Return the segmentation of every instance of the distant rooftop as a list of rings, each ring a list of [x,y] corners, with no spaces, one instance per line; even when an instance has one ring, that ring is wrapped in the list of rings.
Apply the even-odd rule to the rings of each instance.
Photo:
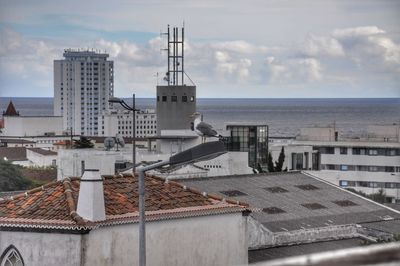
[[[339,188],[299,172],[291,172],[279,174],[266,174],[188,179],[182,179],[178,181],[188,186],[203,191],[216,194],[220,196],[248,203],[252,207],[262,211],[251,213],[252,217],[272,232],[279,232],[314,228],[334,225],[338,225],[384,221],[388,219],[400,218],[399,212],[389,209]]]
[[[0,159],[4,159],[5,158],[9,161],[23,161],[27,160],[26,149],[25,147],[0,147]]]
[[[19,112],[17,112],[11,100],[5,112],[3,112],[3,116],[19,116]]]
[[[74,49],[65,49],[63,55],[66,59],[75,58],[86,57],[90,57],[107,58],[109,55],[107,53],[96,50]]]

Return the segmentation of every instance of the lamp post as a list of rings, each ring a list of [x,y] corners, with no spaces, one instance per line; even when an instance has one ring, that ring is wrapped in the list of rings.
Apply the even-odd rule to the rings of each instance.
[[[136,111],[139,111],[139,109],[136,109],[135,104],[135,95],[133,92],[132,97],[132,107],[131,107],[122,99],[115,97],[111,97],[109,100],[110,103],[119,103],[123,108],[127,110],[132,111],[133,116],[132,121],[132,136],[133,140],[132,163],[133,163],[132,174],[134,176],[136,172]]]
[[[176,154],[171,157],[167,160],[158,162],[147,166],[143,166],[138,168],[139,181],[139,266],[146,266],[146,252],[145,219],[145,172],[154,169],[162,167],[167,165],[172,166],[176,166],[183,165],[200,161],[210,160],[223,154],[227,152],[224,143],[220,141],[215,141],[211,142],[207,142],[196,146],[182,152]]]

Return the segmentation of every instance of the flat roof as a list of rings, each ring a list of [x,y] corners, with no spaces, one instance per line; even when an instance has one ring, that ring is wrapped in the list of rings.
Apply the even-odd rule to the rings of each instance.
[[[176,180],[187,186],[206,192],[247,203],[260,211],[251,213],[252,217],[272,232],[280,232],[338,225],[382,221],[388,218],[400,218],[399,212],[385,207],[356,195],[338,187],[324,182],[300,172],[288,172],[284,173],[259,174],[236,176],[214,177]]]
[[[318,252],[337,250],[347,248],[360,246],[363,239],[357,238],[351,238],[349,239],[336,240],[319,242],[309,243],[298,245],[285,246],[275,247],[263,249],[253,250],[249,250],[248,256],[249,264],[271,260],[276,259],[310,254]]]

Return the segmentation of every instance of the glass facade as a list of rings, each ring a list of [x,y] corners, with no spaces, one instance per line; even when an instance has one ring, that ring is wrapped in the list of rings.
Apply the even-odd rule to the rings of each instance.
[[[248,163],[250,167],[256,168],[259,163],[262,167],[267,165],[268,145],[268,125],[228,125],[226,129],[231,131],[231,137],[224,139],[227,146],[228,151],[237,151],[248,152]]]

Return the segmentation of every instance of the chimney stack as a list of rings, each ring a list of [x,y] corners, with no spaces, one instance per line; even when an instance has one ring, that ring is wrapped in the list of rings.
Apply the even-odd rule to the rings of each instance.
[[[87,220],[94,221],[100,221],[106,219],[105,212],[104,195],[103,188],[103,181],[98,169],[86,169],[82,177],[81,177],[79,193],[77,208],[77,213],[83,218]]]

